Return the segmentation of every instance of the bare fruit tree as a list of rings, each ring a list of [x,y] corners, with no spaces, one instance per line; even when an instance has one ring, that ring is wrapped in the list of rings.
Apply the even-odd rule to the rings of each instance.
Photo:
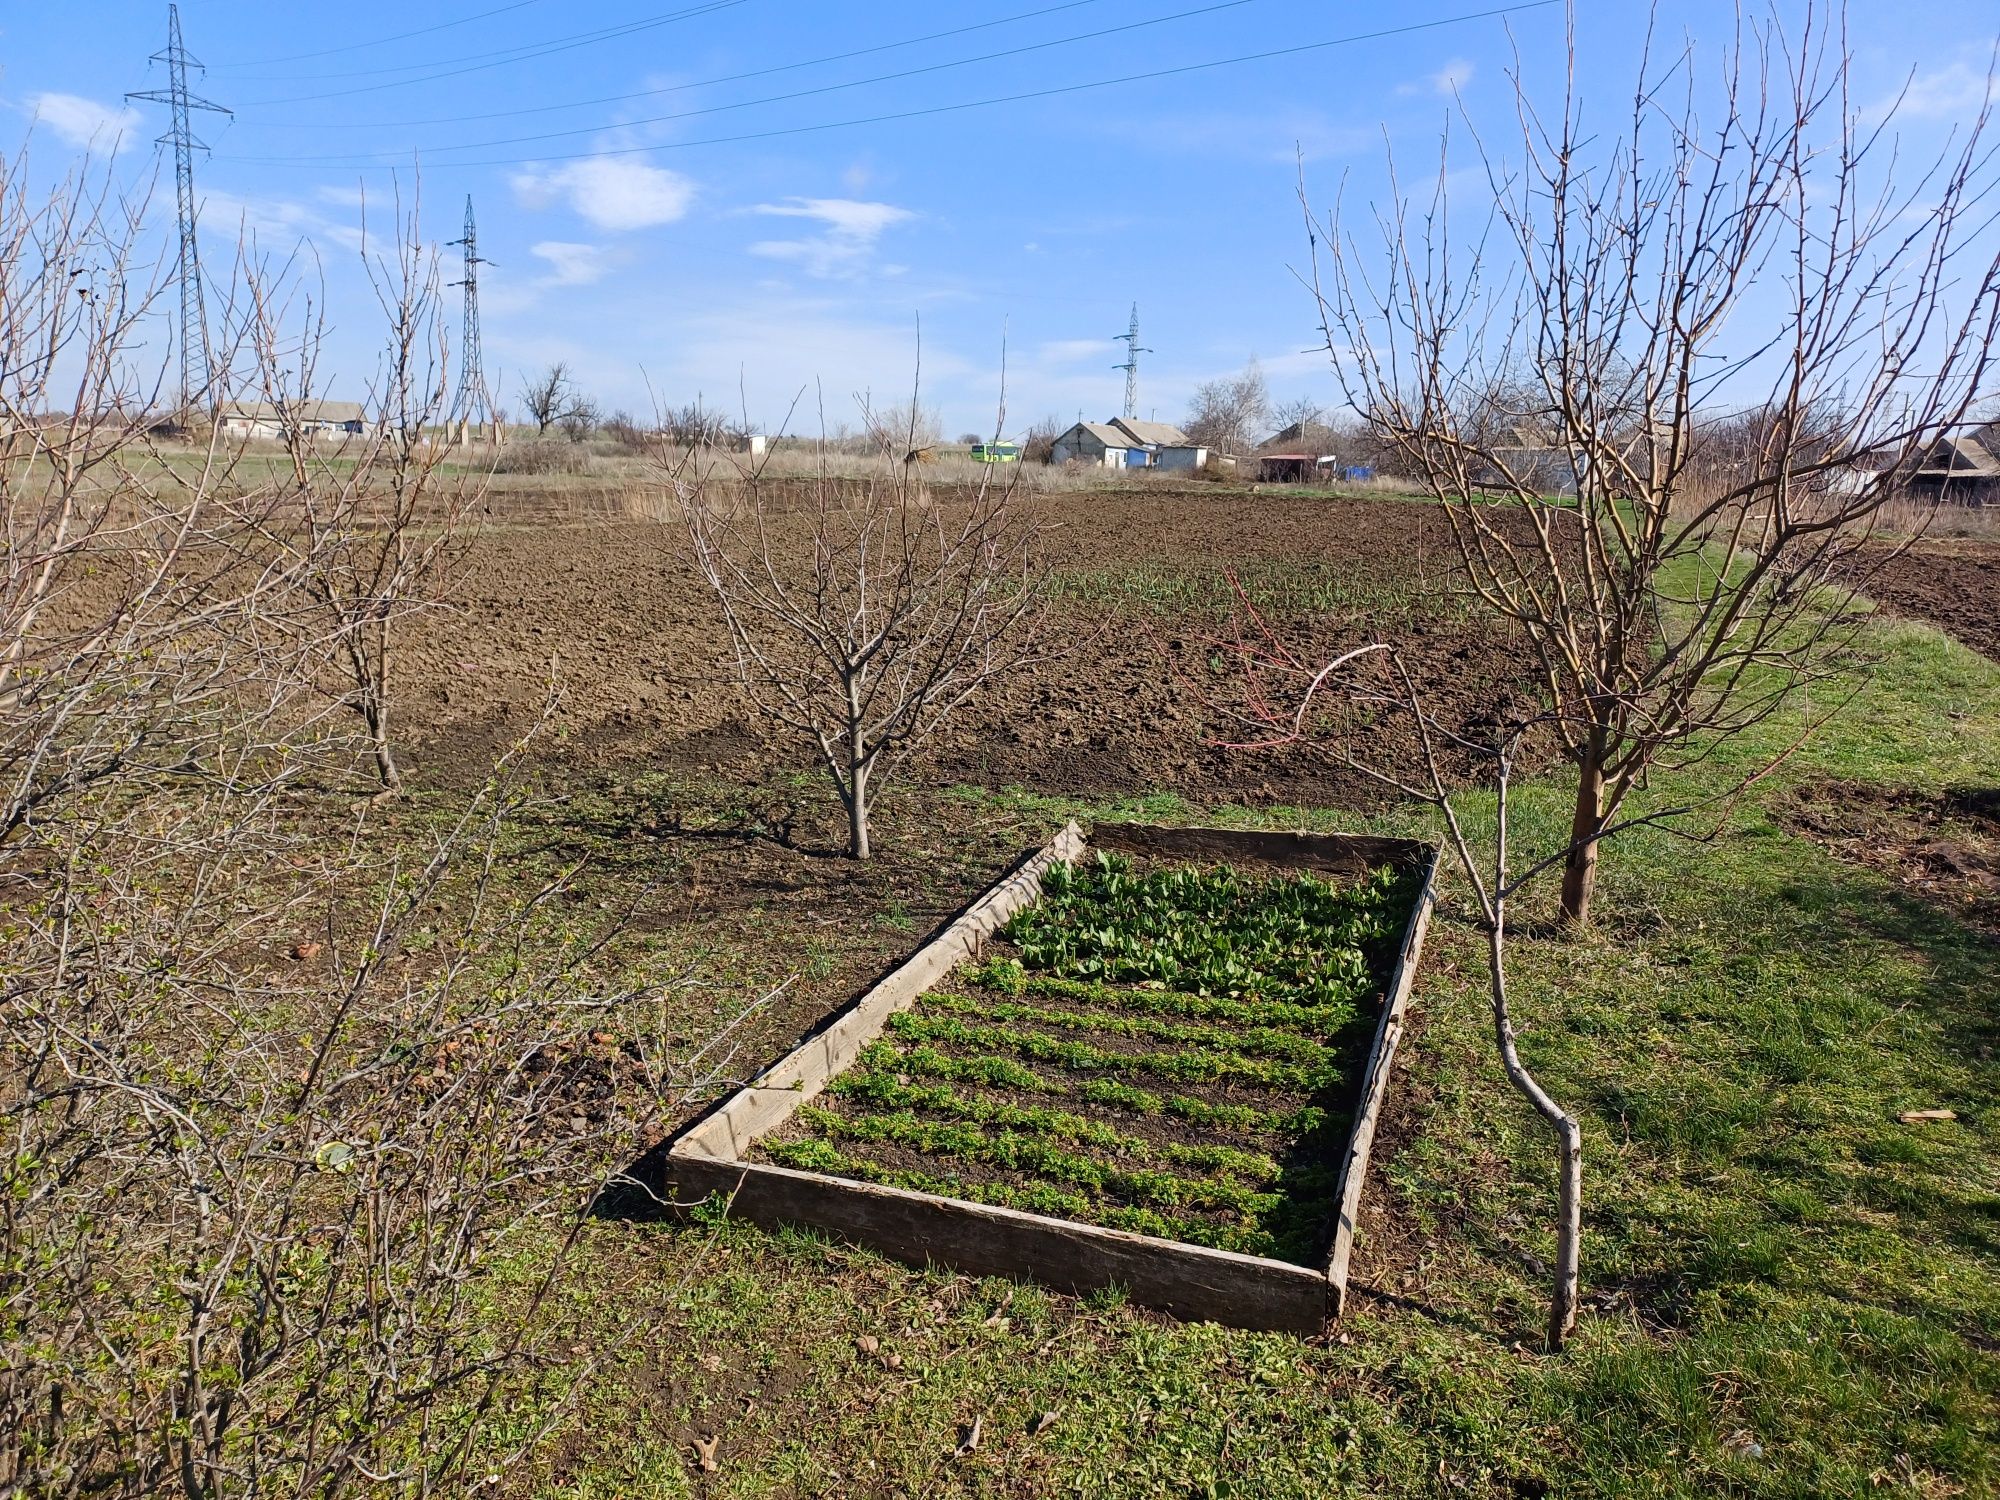
[[[664,1001],[676,978],[607,984],[595,962],[609,933],[577,930],[563,913],[563,883],[519,882],[502,853],[513,797],[505,767],[489,789],[414,849],[357,824],[323,843],[292,837],[272,798],[206,795],[180,799],[150,817],[52,829],[36,902],[6,938],[7,981],[0,988],[0,1278],[0,1485],[35,1496],[388,1495],[466,1493],[525,1452],[560,1417],[582,1362],[563,1292],[594,1198],[691,1088],[728,1070],[729,1043],[681,1044]]]
[[[706,477],[682,482],[681,502],[696,567],[714,596],[733,643],[738,684],[762,713],[812,744],[847,813],[850,856],[869,858],[873,803],[895,758],[921,744],[982,687],[1037,657],[1046,575],[1039,527],[1015,509],[1010,488],[983,483],[967,496],[932,495],[911,465],[893,461],[879,478],[838,481],[821,468],[803,491],[751,475],[740,498],[725,494]]]
[[[299,574],[303,597],[314,605],[307,628],[328,641],[340,700],[358,719],[375,779],[383,795],[399,791],[403,780],[390,735],[402,634],[412,614],[441,607],[451,571],[469,545],[468,518],[484,496],[484,475],[450,470],[450,445],[439,436],[449,409],[448,332],[441,314],[439,263],[419,234],[417,215],[397,210],[388,249],[364,254],[386,332],[383,360],[369,391],[361,434],[324,434],[311,419],[323,331],[316,321],[289,332],[280,309],[255,277],[247,339],[265,400],[279,413],[290,472],[279,512],[260,532],[273,553]]]
[[[276,480],[212,435],[190,443],[157,434],[162,349],[139,266],[144,219],[75,178],[37,199],[14,162],[0,168],[0,474],[8,547],[0,613],[0,750],[7,832],[0,856],[0,1494],[50,1500],[168,1495],[427,1496],[470,1493],[546,1432],[577,1383],[572,1283],[592,1201],[696,1086],[727,1074],[730,1025],[688,1032],[669,996],[686,977],[607,957],[612,926],[578,918],[563,876],[522,878],[507,829],[520,801],[517,745],[479,791],[410,831],[383,826],[372,804],[319,796],[289,772],[332,742],[317,670],[340,634],[314,591],[346,542],[300,520],[300,496],[321,497],[332,455],[313,450],[311,486]],[[391,331],[381,409],[409,415],[426,405],[424,276],[392,256]],[[273,306],[253,277],[229,292],[250,319],[219,340],[224,370],[247,358],[287,397],[309,387],[310,349],[257,342]],[[386,493],[353,501],[357,527],[374,525],[425,452],[414,423],[370,472]],[[309,407],[278,408],[301,431]]]
[[[1838,15],[1810,9],[1795,34],[1771,17],[1739,38],[1709,89],[1692,54],[1647,59],[1618,134],[1587,126],[1573,48],[1559,112],[1546,113],[1515,65],[1519,138],[1504,149],[1477,143],[1485,178],[1469,233],[1452,218],[1445,166],[1421,200],[1403,192],[1380,215],[1386,252],[1376,260],[1333,222],[1314,227],[1314,273],[1329,350],[1349,401],[1448,514],[1471,592],[1525,637],[1576,785],[1561,904],[1571,922],[1589,920],[1603,834],[1651,768],[1685,764],[1771,716],[1820,675],[1854,628],[1846,607],[1889,553],[1876,537],[1893,476],[1963,418],[1991,367],[2000,314],[2000,264],[1985,241],[1996,181],[1984,109],[1928,167],[1898,155],[1894,123],[1856,105]],[[1750,414],[1755,442],[1718,444]]]
[[[132,220],[84,170],[37,196],[23,159],[0,160],[0,637],[0,842],[10,841],[89,795],[185,772],[227,777],[275,733],[269,711],[308,670],[301,655],[273,650],[264,617],[284,612],[297,565],[244,572],[223,542],[270,498],[233,471],[231,456],[214,443],[169,457],[155,443],[157,375],[150,386],[133,354],[158,310],[159,285],[145,280]]]

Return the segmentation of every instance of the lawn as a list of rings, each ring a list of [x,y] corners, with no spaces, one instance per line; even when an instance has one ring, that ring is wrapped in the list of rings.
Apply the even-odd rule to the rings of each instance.
[[[793,1495],[1943,1495],[1992,1493],[2000,1479],[2000,1153],[1995,1153],[1994,938],[1950,899],[1842,859],[1791,831],[1796,800],[1851,781],[1934,793],[2000,782],[2000,670],[1925,627],[1889,624],[1871,630],[1868,687],[1705,843],[1645,831],[1621,837],[1606,864],[1602,925],[1585,939],[1532,930],[1515,949],[1523,1053],[1555,1094],[1582,1112],[1586,1135],[1585,1315],[1569,1354],[1540,1353],[1554,1162],[1540,1124],[1500,1077],[1485,1021],[1478,937],[1448,889],[1423,970],[1372,1190],[1393,1209],[1381,1235],[1360,1250],[1350,1316],[1322,1342],[1175,1323],[1104,1298],[1082,1303],[1018,1284],[912,1271],[810,1234],[607,1220],[587,1232],[569,1421],[506,1492],[554,1496]],[[1162,795],[1102,808],[1021,792],[907,793],[885,807],[885,832],[911,842],[965,811],[1024,846],[1069,815],[1354,828],[1365,820],[1297,809],[1200,809]],[[1652,799],[1716,785],[1796,732],[1776,724],[1691,773],[1656,778]],[[1549,835],[1567,814],[1559,778],[1523,789],[1516,836]],[[1375,819],[1377,832],[1422,831],[1412,812]],[[1938,1107],[1957,1119],[1904,1124],[1901,1112]]]

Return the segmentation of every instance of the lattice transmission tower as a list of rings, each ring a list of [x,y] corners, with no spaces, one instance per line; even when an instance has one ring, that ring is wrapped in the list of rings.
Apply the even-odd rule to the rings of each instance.
[[[190,113],[198,109],[231,116],[231,110],[188,91],[188,68],[201,72],[203,66],[184,48],[177,5],[169,4],[169,43],[164,51],[153,54],[150,61],[168,64],[169,80],[167,89],[129,92],[127,99],[167,104],[171,112],[170,130],[157,141],[174,148],[179,248],[178,252],[180,389],[177,413],[184,421],[198,403],[210,396],[213,374],[198,249],[193,168],[194,152],[209,149],[191,132]]]
[[[1126,342],[1128,349],[1126,362],[1112,367],[1126,372],[1123,415],[1126,420],[1136,420],[1138,413],[1138,354],[1156,351],[1141,346],[1138,309],[1135,302],[1132,308],[1129,329],[1125,334],[1116,336],[1116,341]]]
[[[450,243],[463,248],[463,277],[454,284],[463,288],[461,369],[453,406],[453,425],[460,443],[466,441],[474,424],[493,422],[493,404],[484,378],[477,276],[477,266],[492,263],[478,254],[473,203],[469,194],[466,203],[463,238]]]

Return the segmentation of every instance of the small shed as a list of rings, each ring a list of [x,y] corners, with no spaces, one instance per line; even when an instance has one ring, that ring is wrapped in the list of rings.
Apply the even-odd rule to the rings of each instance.
[[[1338,464],[1334,455],[1318,455],[1307,452],[1277,452],[1259,454],[1257,476],[1260,482],[1291,483],[1306,483],[1329,476]]]
[[[219,414],[218,425],[224,436],[282,439],[295,430],[308,438],[357,436],[365,432],[366,418],[362,405],[352,402],[310,400],[293,403],[279,403],[263,401],[225,403]]]
[[[1146,450],[1115,425],[1078,422],[1054,440],[1051,453],[1051,463],[1081,462],[1085,464],[1110,468],[1141,467],[1146,463]]]

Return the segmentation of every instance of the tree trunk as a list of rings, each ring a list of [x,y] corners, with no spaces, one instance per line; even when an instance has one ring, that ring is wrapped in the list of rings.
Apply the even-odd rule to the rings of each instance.
[[[362,712],[370,738],[370,747],[377,775],[382,787],[381,796],[389,796],[401,791],[400,769],[395,760],[387,732],[387,705],[377,693],[369,692],[364,696]]]
[[[1605,823],[1602,804],[1605,779],[1603,763],[1603,731],[1594,731],[1586,743],[1580,767],[1561,895],[1563,918],[1578,927],[1588,923],[1598,871],[1600,842],[1599,835]]]
[[[1489,976],[1496,1039],[1509,1080],[1551,1127],[1561,1143],[1560,1197],[1555,1270],[1548,1326],[1548,1348],[1560,1353],[1574,1327],[1579,1297],[1582,1145],[1580,1124],[1548,1095],[1519,1059],[1508,1007],[1504,961],[1504,905],[1497,910],[1489,932]]]
[[[869,830],[869,803],[868,782],[870,766],[865,762],[852,765],[847,806],[850,823],[850,857],[861,860],[870,859]]]

